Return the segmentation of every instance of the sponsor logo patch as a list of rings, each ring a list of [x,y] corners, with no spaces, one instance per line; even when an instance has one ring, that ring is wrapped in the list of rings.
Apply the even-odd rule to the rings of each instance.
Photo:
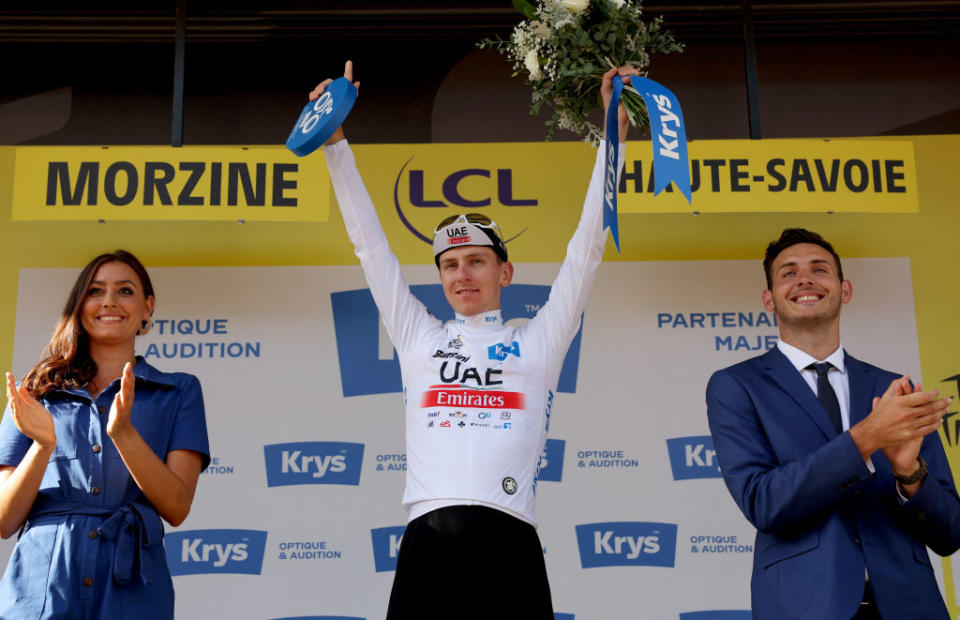
[[[513,409],[524,409],[524,393],[489,390],[480,390],[468,388],[461,386],[433,385],[425,392],[420,407],[449,407]]]
[[[513,341],[511,345],[500,343],[488,347],[488,358],[491,360],[495,360],[504,361],[511,354],[519,358],[520,354],[519,342]]]

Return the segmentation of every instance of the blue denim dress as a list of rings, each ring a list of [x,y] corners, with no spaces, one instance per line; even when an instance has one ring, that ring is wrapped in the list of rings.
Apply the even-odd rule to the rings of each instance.
[[[35,501],[0,583],[0,619],[9,620],[52,618],[75,619],[173,619],[174,593],[162,543],[163,527],[159,516],[135,483],[106,431],[110,407],[121,382],[117,379],[94,400],[84,389],[55,390],[41,400],[54,419],[57,441]],[[134,371],[136,382],[131,421],[150,448],[163,460],[171,450],[191,450],[202,454],[204,469],[209,461],[209,449],[201,388],[196,376],[183,373],[162,373],[138,357]],[[17,466],[33,442],[17,430],[7,409],[0,425],[0,464]]]

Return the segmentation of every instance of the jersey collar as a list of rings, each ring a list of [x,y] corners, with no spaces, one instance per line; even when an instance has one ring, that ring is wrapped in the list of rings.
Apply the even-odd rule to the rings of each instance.
[[[496,309],[490,311],[469,316],[465,316],[458,313],[455,314],[455,321],[458,326],[468,328],[481,328],[500,327],[503,323],[500,309]]]

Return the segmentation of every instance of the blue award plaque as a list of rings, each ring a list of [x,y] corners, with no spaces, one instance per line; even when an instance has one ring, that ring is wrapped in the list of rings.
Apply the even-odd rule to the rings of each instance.
[[[353,84],[344,77],[336,79],[328,85],[323,94],[317,99],[308,103],[303,109],[286,142],[286,147],[298,156],[306,156],[324,144],[347,117],[357,97],[357,91]]]

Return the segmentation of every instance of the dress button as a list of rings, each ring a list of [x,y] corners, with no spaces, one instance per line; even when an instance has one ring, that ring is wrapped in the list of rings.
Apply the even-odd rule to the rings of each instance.
[[[88,534],[89,538],[92,539],[96,539],[98,536],[98,532],[95,530],[91,530]]]
[[[93,583],[93,579],[89,577],[83,579],[83,585],[86,587],[92,587]]]
[[[96,444],[92,446],[92,449],[93,453],[98,454],[101,452],[101,446],[97,444]]]
[[[99,495],[101,491],[100,487],[94,485],[91,489],[91,493],[94,495]]]
[[[102,414],[107,412],[107,410],[106,406],[101,406],[98,406],[98,412]]]

